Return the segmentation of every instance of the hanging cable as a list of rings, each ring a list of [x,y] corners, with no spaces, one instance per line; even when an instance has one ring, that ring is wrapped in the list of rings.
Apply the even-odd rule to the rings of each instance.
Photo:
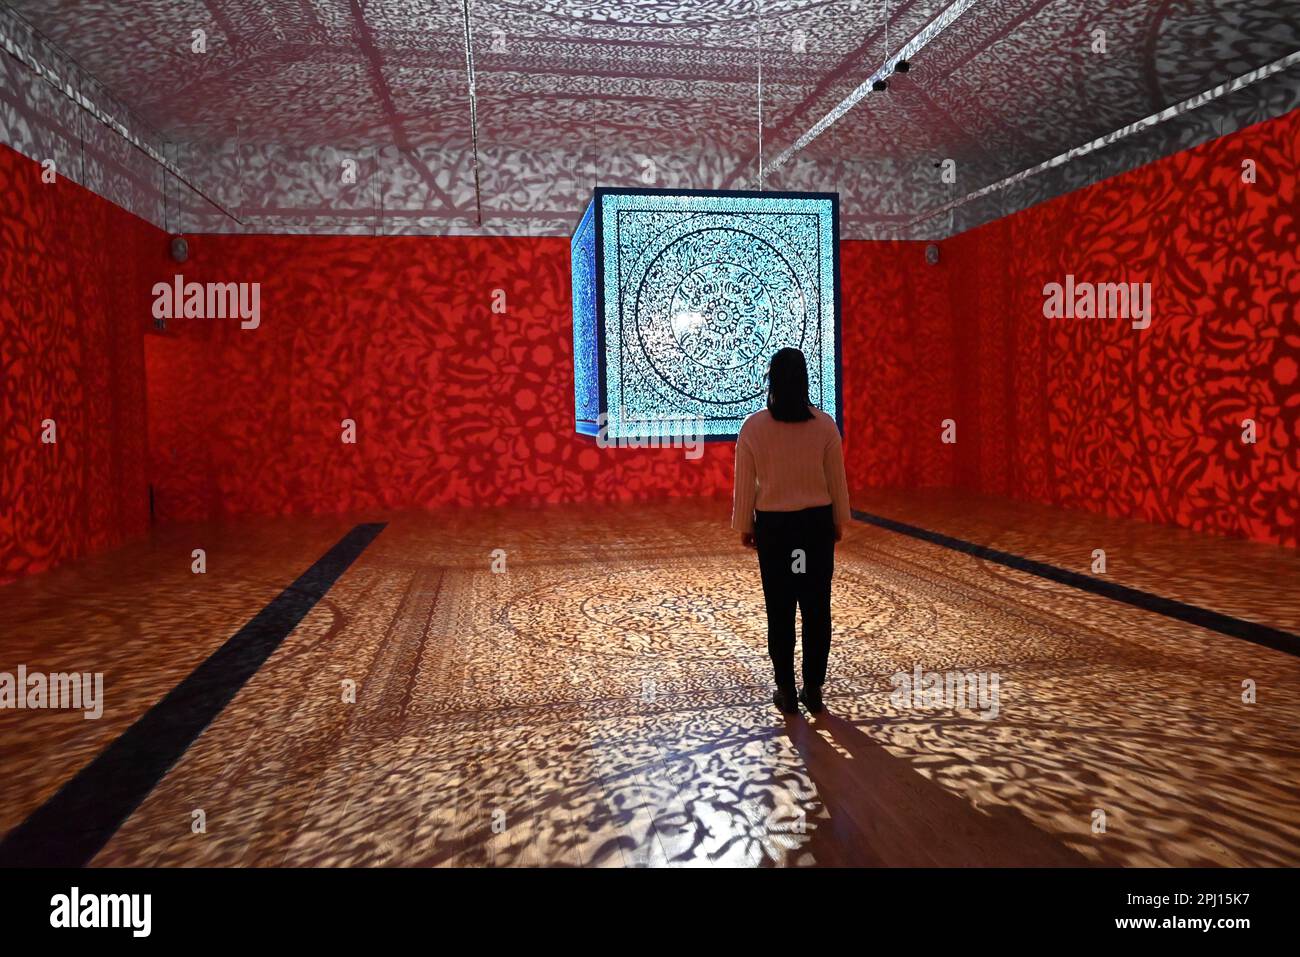
[[[164,148],[156,147],[141,134],[148,129],[130,111],[113,102],[112,111],[84,92],[82,82],[85,71],[74,59],[62,52],[17,14],[0,2],[0,49],[17,60],[95,120],[108,128],[130,146],[143,154],[176,180],[228,218],[242,226],[243,222],[220,203],[199,187],[166,156],[164,140],[151,129],[149,138]],[[85,181],[85,131],[79,118],[77,134],[82,143],[83,185]],[[52,52],[58,54],[55,63],[50,62]]]
[[[890,50],[889,41],[889,5],[888,0],[884,0],[884,28],[883,32],[884,46],[884,59],[888,59]],[[872,89],[876,92],[883,92],[887,90],[888,86],[888,81],[883,75],[872,82]]]
[[[464,39],[469,96],[473,166],[477,223],[482,226],[481,188],[478,149],[477,114],[475,79],[472,48],[472,34],[470,21],[469,0],[462,0],[464,20]]]
[[[758,169],[758,188],[761,192],[764,187],[763,144],[763,41],[762,4],[761,0],[757,0],[756,6],[757,14],[757,61],[757,127],[758,149],[757,155]]]

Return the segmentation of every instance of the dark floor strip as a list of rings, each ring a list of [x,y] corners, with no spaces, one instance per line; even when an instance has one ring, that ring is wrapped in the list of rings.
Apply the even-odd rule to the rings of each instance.
[[[1106,581],[1027,558],[863,511],[853,509],[852,514],[855,519],[1063,584],[1094,594],[1292,655],[1300,656],[1300,636],[1281,630],[1119,584]]]
[[[383,529],[386,523],[356,525],[333,547],[49,799],[0,842],[0,867],[86,866],[205,729]]]

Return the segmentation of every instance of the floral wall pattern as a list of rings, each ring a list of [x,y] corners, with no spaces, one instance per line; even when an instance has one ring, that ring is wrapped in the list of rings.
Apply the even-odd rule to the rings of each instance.
[[[988,224],[942,244],[949,310],[904,309],[912,318],[890,344],[906,351],[922,340],[933,353],[903,366],[893,384],[903,389],[935,361],[952,368],[948,405],[959,426],[951,477],[941,471],[885,476],[896,484],[951,484],[983,492],[1293,546],[1300,543],[1300,205],[1295,174],[1300,161],[1300,111],[1295,111]],[[1088,282],[1151,282],[1152,316],[1149,329],[1119,319],[1044,319],[1044,286],[1069,276]],[[912,383],[908,392],[888,396],[905,423],[917,403],[929,402],[928,385]],[[919,432],[924,448],[940,434],[932,411]],[[1245,419],[1256,421],[1256,443],[1242,442]]]
[[[187,281],[260,282],[262,319],[258,329],[244,329],[234,320],[175,320],[148,344],[150,439],[159,515],[163,520],[384,509],[627,500],[728,492],[733,452],[729,443],[709,443],[695,460],[679,448],[606,448],[575,434],[568,242],[557,238],[482,238],[199,236],[183,273]],[[356,444],[342,441],[344,419],[356,422]],[[492,311],[499,289],[505,312]]]
[[[145,433],[144,322],[149,265],[164,258],[167,239],[162,232],[65,178],[43,182],[41,166],[0,145],[0,385],[0,584],[118,544],[147,530],[149,518]]]
[[[554,237],[324,237],[211,235],[194,239],[190,263],[155,277],[164,281],[180,270],[188,282],[261,282],[262,319],[258,329],[241,329],[236,320],[177,319],[147,341],[152,476],[160,520],[408,508],[634,500],[730,494],[735,444],[709,441],[694,460],[678,448],[602,448],[572,430],[574,403],[569,243]],[[907,451],[893,411],[904,410],[915,421],[948,408],[946,346],[934,338],[916,342],[914,355],[897,349],[911,313],[920,308],[936,323],[946,315],[947,299],[932,283],[921,243],[843,243],[846,445],[851,473],[929,485],[952,472],[952,456],[943,449]],[[927,401],[912,402],[900,384],[930,383]],[[342,442],[343,419],[356,422],[356,444]],[[505,313],[491,311],[497,290],[504,294]]]
[[[694,461],[677,449],[602,449],[574,433],[568,245],[564,238],[199,236],[185,265],[168,260],[164,233],[66,180],[44,184],[37,163],[0,148],[0,381],[4,455],[0,463],[0,581],[13,580],[147,532],[151,489],[158,521],[435,507],[628,500],[729,494],[733,446],[710,442]],[[1300,543],[1300,279],[1296,184],[1300,111],[1294,111],[943,241],[938,265],[927,264],[922,242],[846,242],[841,246],[846,457],[853,486],[948,486],[1293,546]],[[172,319],[164,333],[151,327],[151,286],[180,272],[189,281],[262,283],[259,328],[219,319]],[[1091,282],[1151,282],[1152,323],[1140,331],[1123,319],[1044,319],[1042,287],[1068,275]],[[39,441],[44,419],[57,422],[58,444]],[[939,441],[947,417],[958,424],[955,445]],[[341,441],[344,418],[356,422],[356,444]],[[1241,442],[1244,419],[1256,422],[1256,443]],[[497,289],[505,295],[505,312],[491,311]],[[1242,179],[1246,160],[1254,163],[1255,182]]]

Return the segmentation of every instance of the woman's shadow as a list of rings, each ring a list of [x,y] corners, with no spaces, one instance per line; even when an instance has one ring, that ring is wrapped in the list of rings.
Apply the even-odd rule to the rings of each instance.
[[[786,733],[801,756],[829,818],[809,823],[810,840],[801,848],[818,864],[834,866],[1087,866],[1092,862],[1034,825],[1016,809],[996,804],[983,811],[919,773],[909,761],[893,755],[848,721],[825,710],[809,719],[802,714],[786,716]]]

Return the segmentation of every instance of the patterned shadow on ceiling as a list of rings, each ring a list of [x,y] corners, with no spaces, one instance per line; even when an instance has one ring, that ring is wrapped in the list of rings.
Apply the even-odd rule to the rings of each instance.
[[[593,185],[739,189],[752,185],[757,167],[759,0],[550,0],[472,0],[485,224],[476,226],[460,0],[303,0],[295,4],[253,5],[227,0],[185,6],[158,2],[14,0],[10,7],[162,139],[186,176],[233,214],[231,218],[107,142],[89,142],[83,160],[155,223],[189,231],[571,234]],[[1283,0],[1188,0],[1182,3],[1138,4],[1118,0],[981,0],[921,52],[911,74],[894,78],[889,93],[870,96],[767,180],[768,189],[839,191],[845,237],[940,237],[1295,107],[1300,100],[1300,69],[1283,73],[988,202],[911,227],[918,216],[1300,49],[1300,20]],[[949,4],[944,0],[893,0],[870,0],[763,0],[761,22],[764,158],[787,147]],[[8,141],[32,156],[52,137],[81,150],[77,111],[51,105],[52,93],[9,56],[0,72],[0,108]],[[957,182],[942,183],[935,162],[956,161]],[[193,30],[205,31],[206,53],[191,52]],[[1097,29],[1105,31],[1106,53],[1094,52]]]

